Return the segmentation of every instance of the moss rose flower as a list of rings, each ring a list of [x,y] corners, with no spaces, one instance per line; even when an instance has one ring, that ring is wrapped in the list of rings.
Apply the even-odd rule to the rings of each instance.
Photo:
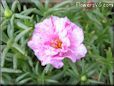
[[[62,61],[64,58],[68,58],[71,59],[72,62],[75,62],[79,60],[83,57],[84,57],[87,52],[87,50],[83,43],[84,37],[83,30],[75,24],[70,21],[67,17],[61,18],[55,16],[51,16],[51,17],[46,19],[40,23],[38,23],[35,25],[35,29],[31,38],[32,39],[28,41],[28,45],[34,52],[37,57],[41,62],[41,63],[43,66],[49,64],[56,68],[60,68],[64,65]]]

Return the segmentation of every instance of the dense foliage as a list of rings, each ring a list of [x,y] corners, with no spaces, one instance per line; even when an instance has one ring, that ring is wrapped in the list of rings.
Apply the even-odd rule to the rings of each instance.
[[[110,20],[107,16],[112,13],[111,12],[111,7],[100,7],[92,8],[76,7],[75,0],[65,0],[65,1],[58,4],[51,5],[49,1],[50,0],[46,0],[43,5],[39,0],[32,0],[27,3],[17,1],[19,0],[14,0],[13,4],[8,2],[6,4],[5,0],[2,0],[2,3],[0,3],[0,17],[1,15],[0,24],[0,47],[1,56],[0,60],[1,64],[1,70],[0,79],[2,84],[114,84],[114,74],[113,76],[114,70],[114,59],[112,55],[112,50],[111,48],[113,44],[113,34],[111,25],[114,23],[114,19],[113,15]],[[64,59],[64,67],[60,69],[54,69],[52,66],[48,65],[45,67],[43,67],[35,56],[33,52],[27,45],[27,41],[29,40],[34,29],[34,25],[37,23],[50,16],[51,15],[55,15],[61,17],[67,16],[70,20],[78,25],[82,28],[83,28],[85,37],[84,42],[88,50],[86,57],[79,61],[75,63],[73,63],[69,60],[68,59]]]

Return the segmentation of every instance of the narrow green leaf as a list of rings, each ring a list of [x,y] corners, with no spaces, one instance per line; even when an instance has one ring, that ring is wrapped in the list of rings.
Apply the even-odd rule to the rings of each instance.
[[[24,84],[31,80],[31,78],[27,78],[25,79],[24,79],[18,82],[18,84]]]
[[[1,25],[0,23],[0,27],[1,27],[3,28],[0,28],[0,30],[4,30],[3,27],[7,25],[7,24],[9,20],[8,19],[4,19],[6,20],[2,21]]]
[[[72,2],[74,0],[68,0],[64,1],[54,6],[54,8],[59,8],[63,6]]]
[[[29,29],[29,27],[24,24],[23,23],[18,21],[16,24],[17,24],[17,26],[23,29]]]
[[[17,69],[17,59],[14,54],[13,59],[13,68],[16,69]]]
[[[24,50],[26,47],[26,45],[28,41],[26,38],[23,37],[20,39],[21,47],[23,47]]]
[[[41,2],[39,1],[41,0],[31,0],[31,2],[33,2],[42,12],[44,9],[44,8]]]
[[[97,64],[96,63],[92,63],[94,64],[88,66],[86,70],[86,72],[91,72],[89,71],[93,70],[97,68]]]
[[[23,28],[26,28],[26,30],[23,31],[16,36],[15,41],[16,42],[27,33],[32,29],[31,27],[27,29],[28,28],[24,26]]]
[[[14,43],[13,46],[16,50],[18,50],[21,54],[26,55],[25,52],[18,44]]]
[[[33,63],[32,59],[28,56],[28,61],[29,65],[33,68]]]
[[[0,45],[0,52],[1,56],[2,54],[3,49],[7,46],[6,45],[2,45],[2,42]],[[1,42],[1,41],[0,40],[0,42]]]
[[[38,23],[40,20],[38,15],[36,15],[36,19]]]
[[[9,48],[10,47],[6,47],[3,51],[3,53],[1,55],[1,67],[3,67],[5,63],[6,53],[8,52]]]
[[[9,8],[7,2],[6,4],[6,0],[1,0],[2,4],[4,8]]]
[[[31,19],[31,17],[24,15],[19,14],[15,14],[15,17],[21,19]]]
[[[39,15],[43,16],[43,12],[39,11],[41,10],[35,9],[34,12],[35,13]],[[36,14],[36,16],[37,16],[37,15]]]
[[[10,20],[10,27],[11,25],[10,29],[9,36],[11,38],[13,38],[14,32],[14,15],[13,15]]]
[[[27,8],[25,4],[23,7],[24,10],[27,10]]]
[[[10,24],[8,24],[7,27],[7,34],[10,39],[12,36],[12,29]]]
[[[18,0],[15,0],[12,5],[11,9],[14,13],[16,9],[16,8],[18,5],[19,4]]]
[[[113,59],[112,55],[112,51],[110,47],[109,47],[106,53],[107,61],[112,61]]]
[[[50,0],[45,0],[45,9],[48,9],[48,7]]]
[[[50,79],[46,79],[46,82],[51,83],[60,83],[58,81]]]
[[[113,73],[112,70],[110,70],[108,71],[110,84],[113,85],[114,83]]]
[[[5,42],[3,43],[7,43],[8,39],[7,35],[2,31],[0,29],[0,41]]]
[[[36,62],[35,69],[36,74],[39,74],[39,64],[40,63]]]
[[[76,75],[79,75],[78,70],[75,64],[69,61],[69,64],[72,69]]]
[[[22,15],[26,15],[26,16],[30,14],[36,10],[36,8],[29,8],[31,9],[27,9],[21,12],[20,14]]]
[[[0,6],[0,10],[1,14],[0,12],[0,16],[1,18],[4,14],[4,10],[5,10],[2,5],[1,3]],[[0,22],[1,24],[1,19]]]
[[[90,70],[87,74],[88,76],[92,76],[94,73],[95,75],[96,69],[92,69],[94,70]]]
[[[5,82],[2,77],[0,83],[3,84],[5,84]],[[0,77],[1,77],[1,76],[0,75]]]
[[[66,74],[72,76],[74,78],[78,78],[79,76],[80,75],[76,75],[74,71],[70,69],[69,68],[67,73],[66,71]]]
[[[93,10],[93,13],[102,18],[105,18],[103,14],[100,12],[99,8],[95,8],[97,9]]]
[[[19,70],[16,70],[8,68],[1,68],[1,72],[8,73],[21,73],[23,71]]]
[[[89,19],[93,21],[94,23],[95,21],[94,25],[95,23],[98,27],[98,25],[102,26],[102,23],[101,25],[100,21],[97,20],[96,16],[89,12],[86,12],[87,15]],[[102,27],[99,28],[102,29]]]
[[[101,70],[100,69],[99,78],[98,76],[98,81],[100,81],[101,80],[103,76],[104,68]]]
[[[90,79],[87,81],[93,84],[105,84],[103,82],[95,80]]]
[[[24,78],[28,75],[29,75],[29,72],[28,72],[26,73],[25,73],[16,78],[16,82],[18,82]]]
[[[20,13],[21,9],[21,6],[19,2],[18,1],[17,7]]]
[[[50,79],[55,80],[56,80],[63,76],[64,72],[63,70],[62,72],[60,72],[52,76]]]
[[[12,62],[12,57],[15,55],[13,53],[7,52],[6,57],[5,59],[10,62]]]

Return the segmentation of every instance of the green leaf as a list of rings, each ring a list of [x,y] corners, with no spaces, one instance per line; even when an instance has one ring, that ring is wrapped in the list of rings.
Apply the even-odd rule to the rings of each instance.
[[[110,84],[113,85],[114,83],[113,72],[114,71],[110,70],[108,71]]]
[[[29,8],[31,9],[27,9],[21,12],[20,14],[22,15],[26,15],[26,16],[30,14],[36,10],[36,8]]]
[[[45,9],[48,9],[48,7],[50,0],[45,0]]]
[[[98,81],[100,81],[103,77],[104,67],[101,71],[100,69],[99,78],[98,76]]]
[[[25,4],[23,7],[24,11],[27,10],[27,6]]]
[[[105,18],[103,14],[100,12],[99,8],[95,8],[97,9],[93,10],[93,13],[98,16],[102,18]]]
[[[9,8],[7,2],[6,4],[6,0],[1,0],[2,4],[4,8]]]
[[[14,13],[15,11],[17,6],[19,6],[18,3],[19,5],[19,1],[17,0],[15,0],[12,5],[11,9]],[[20,8],[19,7],[19,9],[20,9]]]
[[[100,28],[101,29],[102,29],[102,25],[100,21],[96,18],[96,16],[89,12],[86,12],[87,15],[89,19],[93,21],[96,26],[98,26],[99,24]]]
[[[1,84],[5,84],[5,80],[4,82],[3,78],[1,78]]]
[[[1,72],[8,73],[21,73],[22,71],[21,70],[17,70],[8,68],[1,68]]]
[[[109,47],[106,53],[107,60],[108,62],[112,61],[114,61],[112,55],[112,51],[110,47]],[[114,62],[113,62],[113,63],[114,63]]]
[[[67,70],[69,71],[65,73],[70,76],[71,76],[71,77],[76,79],[79,78],[79,75],[76,75],[73,70],[69,69]]]
[[[31,2],[33,2],[42,12],[44,9],[44,8],[42,4],[39,0],[31,0]]]
[[[9,49],[9,47],[5,47],[5,49],[4,49],[2,54],[1,57],[1,67],[3,67],[5,63],[5,61],[6,55]]]
[[[94,73],[95,75],[96,69],[92,69],[94,70],[91,70],[86,74],[91,77]]]
[[[11,25],[10,29],[9,36],[11,38],[13,38],[14,32],[14,15],[13,15],[10,20],[10,27]]]
[[[78,70],[75,64],[69,61],[69,64],[72,69],[76,75],[80,75],[79,74]]]
[[[16,69],[17,69],[17,61],[18,61],[16,57],[15,56],[14,54],[13,59],[13,68]]]
[[[19,21],[15,24],[17,24],[17,26],[25,30],[25,29],[29,29],[30,28],[21,22]]]
[[[35,13],[41,16],[45,15],[42,13],[44,12],[39,11],[41,10],[35,9],[34,12]],[[36,14],[36,16],[37,16],[37,15]]]
[[[15,42],[16,42],[27,33],[32,29],[31,27],[27,29],[26,25],[25,27],[24,25],[23,27],[25,30],[18,34],[15,38]]]
[[[7,34],[10,39],[12,36],[12,29],[10,24],[8,25],[7,26]]]
[[[3,43],[7,43],[8,39],[7,35],[5,33],[5,31],[4,33],[1,29],[0,32],[0,41],[5,42]]]
[[[50,79],[46,79],[45,81],[49,83],[60,83],[58,81]]]
[[[0,10],[1,14],[0,12],[0,16],[1,18],[4,14],[4,9],[1,3],[0,5]],[[1,24],[1,19],[0,22]]]
[[[33,63],[32,59],[28,56],[28,61],[29,65],[33,68]]]
[[[95,63],[91,64],[93,65],[88,64],[88,68],[87,66],[86,72],[91,72],[89,71],[93,70],[97,69],[97,64]]]
[[[54,8],[59,8],[63,6],[72,2],[74,0],[68,0],[64,1],[54,6]]]
[[[26,54],[24,50],[23,51],[23,47],[22,49],[17,43],[14,43],[12,47],[13,47],[17,50],[22,54],[26,56]]]
[[[35,69],[35,73],[38,74],[39,74],[39,64],[40,63],[36,62]]]
[[[31,80],[31,78],[27,78],[25,79],[24,79],[18,82],[18,84],[24,84]]]
[[[103,82],[95,80],[89,79],[88,82],[94,84],[105,84]]]
[[[55,80],[56,80],[63,76],[64,72],[65,71],[62,71],[57,73],[53,75],[52,75],[50,79]]]
[[[29,75],[29,72],[28,72],[26,73],[25,73],[16,78],[16,82],[18,82],[22,80],[24,78]]]
[[[16,18],[23,19],[33,19],[31,17],[24,15],[18,14],[14,14]]]
[[[4,27],[7,27],[7,24],[9,20],[7,19],[5,19],[5,21],[4,19],[0,25],[0,27],[3,27],[1,28],[0,29],[0,30],[4,30]]]

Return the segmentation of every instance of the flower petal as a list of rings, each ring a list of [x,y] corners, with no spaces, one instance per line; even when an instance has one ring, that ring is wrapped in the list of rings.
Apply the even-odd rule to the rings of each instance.
[[[84,35],[82,29],[75,25],[72,27],[74,28],[72,34],[72,40],[73,40],[78,44],[82,43],[84,39]]]
[[[85,46],[83,45],[85,44],[81,44],[78,48],[77,46],[75,53],[76,52],[77,59],[79,59],[83,57],[85,57],[85,56],[87,52],[87,50]]]
[[[58,69],[62,67],[63,67],[64,64],[63,63],[61,60],[51,60],[51,63],[54,67]]]

